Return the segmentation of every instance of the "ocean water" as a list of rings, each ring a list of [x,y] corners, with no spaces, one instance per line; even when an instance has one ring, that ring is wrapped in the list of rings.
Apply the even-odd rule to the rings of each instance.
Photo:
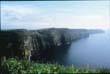
[[[100,68],[98,67],[110,68],[110,31],[104,31],[106,32],[102,33],[91,34],[89,37],[78,40],[73,42],[70,47],[66,48],[66,52],[64,48],[62,48],[58,49],[55,53],[55,60],[59,63],[65,65],[73,65],[82,67],[86,67],[88,65],[91,67],[96,67]],[[61,49],[63,50],[60,50]]]

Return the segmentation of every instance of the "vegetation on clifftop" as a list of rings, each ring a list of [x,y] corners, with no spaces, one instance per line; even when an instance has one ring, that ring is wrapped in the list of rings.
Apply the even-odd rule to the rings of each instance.
[[[27,60],[19,60],[12,58],[9,59],[1,61],[0,68],[1,72],[0,70],[1,74],[37,74],[46,73],[50,74],[51,73],[55,74],[62,73],[110,73],[110,69],[90,69],[89,67],[83,68],[80,67],[80,68],[72,66],[64,66],[56,64],[51,64],[45,63],[47,64],[41,63],[43,64],[40,63],[30,62]]]

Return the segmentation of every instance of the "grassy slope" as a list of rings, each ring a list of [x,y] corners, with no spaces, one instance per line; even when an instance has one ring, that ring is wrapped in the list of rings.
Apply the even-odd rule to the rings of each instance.
[[[72,66],[67,66],[65,67],[61,65],[55,64],[50,64],[46,63],[48,64],[43,64],[32,62],[30,62],[26,60],[19,60],[12,58],[10,58],[10,59],[2,61],[0,66],[1,70],[1,73],[6,74],[31,74],[46,73],[52,73],[56,74],[61,73],[110,73],[110,69],[90,69],[89,67],[85,68],[80,68]]]

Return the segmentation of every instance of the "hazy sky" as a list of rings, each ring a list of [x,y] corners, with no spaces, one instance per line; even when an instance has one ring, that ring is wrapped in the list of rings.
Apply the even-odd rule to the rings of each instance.
[[[2,29],[8,29],[19,28],[32,29],[49,28],[53,27],[60,28],[110,28],[110,21],[109,23],[110,15],[110,9],[109,11],[110,2],[108,1],[20,1],[11,1],[9,2],[1,2],[1,21]]]

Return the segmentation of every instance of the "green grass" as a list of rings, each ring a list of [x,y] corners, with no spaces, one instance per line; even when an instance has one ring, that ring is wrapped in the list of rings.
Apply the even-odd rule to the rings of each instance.
[[[66,66],[66,67],[62,65],[54,64],[47,64],[49,63],[44,64],[32,62],[30,62],[26,60],[18,60],[14,58],[12,58],[5,60],[1,61],[0,67],[1,69],[1,74],[34,74],[49,73],[47,74],[51,73],[55,74],[62,73],[74,73],[72,74],[77,73],[110,73],[110,69],[90,69],[89,67],[85,68],[80,68],[72,66]]]

